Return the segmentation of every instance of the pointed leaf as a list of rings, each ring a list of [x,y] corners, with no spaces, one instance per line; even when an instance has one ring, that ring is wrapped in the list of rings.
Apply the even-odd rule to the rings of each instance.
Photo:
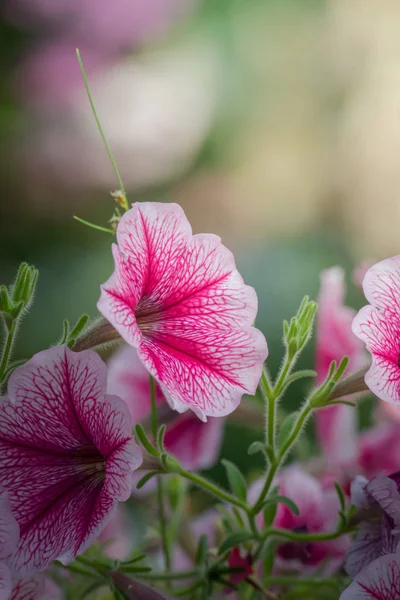
[[[264,453],[265,451],[265,446],[262,442],[258,441],[254,441],[249,447],[247,451],[249,455],[252,455],[257,453],[260,452]]]
[[[240,471],[234,464],[227,460],[223,459],[221,462],[225,468],[231,489],[238,498],[242,500],[246,500],[247,494],[247,485],[246,481],[244,477]]]
[[[254,535],[250,532],[244,531],[236,531],[228,536],[222,543],[219,548],[218,553],[222,554],[234,547],[243,544],[243,543],[254,539]]]
[[[157,471],[151,471],[143,476],[138,482],[136,486],[137,489],[141,489],[150,479],[159,474],[159,472]]]
[[[140,424],[137,424],[135,428],[135,429],[137,436],[142,444],[151,455],[158,458],[159,454],[154,446],[149,441],[143,428]]]

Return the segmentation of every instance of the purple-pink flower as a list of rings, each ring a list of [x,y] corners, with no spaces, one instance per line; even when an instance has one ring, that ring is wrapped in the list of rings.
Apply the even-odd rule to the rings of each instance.
[[[253,288],[245,285],[237,269],[232,253],[223,246],[219,237],[209,234],[192,234],[191,227],[181,207],[175,204],[149,203],[136,203],[122,218],[117,231],[118,246],[113,246],[115,272],[102,287],[98,308],[127,342],[135,348],[146,367],[159,383],[167,401],[173,409],[183,412],[190,407],[204,422],[208,416],[223,416],[232,412],[238,405],[243,394],[254,394],[260,378],[263,363],[267,356],[267,345],[263,334],[252,326],[257,312],[257,297]]]
[[[325,533],[333,531],[336,526],[340,508],[337,494],[333,486],[324,488],[319,480],[309,474],[297,465],[284,468],[273,483],[279,486],[279,495],[288,496],[297,506],[299,510],[298,516],[285,504],[279,502],[273,526],[299,533]],[[335,540],[304,542],[290,541],[284,542],[276,548],[274,565],[277,570],[293,570],[299,573],[310,574],[323,567],[325,573],[333,573],[342,564],[350,542],[346,535]],[[256,496],[263,483],[258,480],[250,491],[250,497]]]
[[[383,400],[396,404],[400,403],[400,262],[400,255],[384,260],[376,264],[367,271],[363,280],[363,291],[370,304],[362,308],[358,313],[353,322],[353,331],[365,344],[372,357],[372,364],[365,377],[365,382],[374,394]]]
[[[398,600],[400,596],[400,547],[396,552],[377,558],[358,574],[352,583],[340,596],[340,600]]]
[[[206,423],[199,420],[194,413],[190,411],[174,420],[167,425],[164,441],[167,451],[177,457],[185,469],[193,470],[208,469],[215,463],[221,446],[224,422],[218,418],[209,418]],[[108,364],[108,372],[107,389],[109,393],[117,395],[127,403],[133,422],[138,424],[151,414],[151,403],[149,375],[134,348],[125,345],[113,355]],[[156,398],[160,407],[165,406],[169,408],[158,385],[156,385]]]
[[[365,478],[360,476],[356,477],[351,486],[351,502],[359,509],[365,512],[366,520],[361,522],[355,539],[352,543],[346,558],[345,569],[348,574],[354,577],[378,557],[395,552],[397,544],[400,540],[400,495],[399,491],[400,479],[400,473],[396,473],[388,477],[380,474],[369,481]]]
[[[344,271],[339,267],[332,267],[321,272],[321,284],[318,302],[316,338],[316,361],[317,383],[321,383],[327,375],[331,361],[340,362],[346,355],[349,359],[348,369],[349,373],[357,371],[364,364],[363,345],[352,332],[351,326],[355,313],[353,309],[344,305],[345,287]],[[347,462],[352,460],[356,453],[356,437],[354,433],[356,428],[357,412],[351,407],[340,405],[336,405],[316,412],[316,430],[319,443],[329,461],[338,462]]]
[[[45,568],[55,559],[68,563],[91,544],[108,522],[116,508],[118,500],[125,500],[130,496],[134,471],[142,462],[141,452],[131,435],[132,425],[128,409],[122,399],[106,394],[106,366],[94,351],[75,353],[64,347],[54,347],[36,355],[12,373],[8,386],[8,396],[0,399],[0,481],[9,494],[11,508],[20,528],[20,538],[16,550],[8,562],[10,569],[20,577]]]

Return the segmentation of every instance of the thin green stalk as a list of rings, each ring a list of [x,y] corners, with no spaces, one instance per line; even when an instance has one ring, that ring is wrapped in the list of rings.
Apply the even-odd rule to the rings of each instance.
[[[271,536],[277,536],[281,537],[297,542],[317,542],[328,541],[336,539],[347,533],[347,530],[336,530],[332,532],[324,533],[297,533],[290,530],[280,529],[276,528],[272,528],[265,531],[264,536],[263,534],[264,539]]]
[[[100,134],[108,155],[115,173],[120,188],[123,194],[124,200],[124,206],[125,210],[129,210],[129,207],[123,182],[120,173],[113,155],[106,138],[98,116],[97,112],[92,95],[90,89],[87,76],[85,71],[79,49],[76,49],[76,53],[84,81],[85,87],[95,120]]]
[[[4,378],[5,373],[10,359],[15,338],[17,327],[17,320],[14,320],[11,325],[8,331],[5,345],[4,347],[0,365],[0,383],[2,383]]]
[[[184,477],[193,483],[197,486],[220,499],[241,508],[247,512],[249,511],[249,506],[244,502],[227,492],[226,492],[208,480],[201,476],[197,474],[189,472],[182,468],[179,468],[179,473]]]
[[[167,573],[170,572],[171,566],[171,561],[166,520],[165,511],[165,504],[163,484],[161,476],[157,475],[157,500],[159,508],[160,528],[160,533],[162,546],[165,562],[165,568]],[[150,374],[150,384],[151,406],[152,428],[153,440],[155,443],[157,439],[158,427],[155,380]]]
[[[160,524],[160,530],[162,546],[165,562],[165,569],[168,574],[171,569],[171,561],[170,550],[168,540],[168,536],[166,520],[165,512],[164,507],[164,493],[162,477],[159,474],[157,477],[157,501],[159,506]]]
[[[251,510],[251,514],[257,514],[261,509],[265,498],[268,493],[273,480],[280,466],[286,455],[300,434],[313,409],[310,405],[305,404],[302,410],[290,436],[279,452],[276,458],[269,467],[267,474],[267,476],[262,489],[258,498]]]

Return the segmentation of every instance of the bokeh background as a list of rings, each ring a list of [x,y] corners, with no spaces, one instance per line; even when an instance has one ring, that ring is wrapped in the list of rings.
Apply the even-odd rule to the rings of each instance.
[[[118,186],[91,113],[75,53],[80,48],[100,118],[132,201],[153,199],[180,202],[197,232],[216,232],[234,252],[244,279],[258,290],[260,305],[258,325],[266,334],[270,349],[269,367],[275,372],[281,359],[282,318],[291,318],[305,293],[316,299],[320,269],[342,263],[349,276],[348,303],[358,307],[363,297],[350,280],[351,269],[365,258],[380,258],[400,252],[400,5],[397,0],[150,0],[2,0],[0,10],[0,283],[10,283],[20,260],[26,260],[40,269],[37,301],[22,330],[16,352],[25,357],[53,343],[61,333],[64,317],[74,321],[83,311],[95,317],[100,284],[112,273],[111,236],[89,229],[73,220],[73,214],[105,226],[114,209],[110,192]],[[239,464],[246,459],[246,438],[226,445],[226,450]],[[294,386],[288,405],[298,405],[302,389]],[[314,354],[311,345],[303,363],[311,368]]]

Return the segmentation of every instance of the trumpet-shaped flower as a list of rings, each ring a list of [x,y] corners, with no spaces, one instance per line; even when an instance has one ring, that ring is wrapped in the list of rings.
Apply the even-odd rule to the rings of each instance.
[[[400,596],[400,553],[398,549],[396,552],[377,558],[358,574],[348,588],[340,595],[340,600],[397,600]]]
[[[20,528],[20,538],[16,550],[8,561],[11,570],[22,577],[35,571],[45,569],[52,560],[58,559],[66,563],[85,550],[100,533],[111,517],[119,500],[125,500],[130,496],[134,471],[142,462],[141,452],[131,435],[131,419],[125,403],[117,397],[105,394],[106,384],[106,366],[94,351],[75,353],[64,347],[54,347],[35,355],[32,359],[12,373],[8,386],[8,396],[0,400],[0,481],[9,494],[11,508]]]
[[[223,429],[223,419],[211,418],[205,423],[199,420],[193,412],[189,412],[168,423],[164,439],[166,449],[177,458],[186,469],[195,470],[211,468],[217,458],[221,446]],[[108,370],[107,389],[109,393],[118,395],[127,403],[133,422],[138,423],[151,415],[151,402],[149,376],[135,349],[126,344],[112,356],[108,364]],[[159,407],[166,406],[171,413],[172,411],[166,404],[160,386],[156,385],[156,397]],[[145,489],[149,490],[149,483]]]
[[[219,237],[209,234],[194,235],[182,209],[177,204],[143,203],[134,205],[122,218],[117,231],[118,246],[113,246],[115,271],[102,288],[98,308],[129,345],[136,348],[141,359],[150,373],[156,378],[170,406],[181,413],[190,407],[204,422],[208,416],[225,416],[237,407],[243,394],[254,394],[261,375],[262,365],[267,355],[267,346],[263,334],[252,326],[257,312],[257,299],[254,289],[245,285],[236,268],[233,256],[222,244]]]
[[[361,522],[355,539],[352,543],[346,558],[345,569],[348,574],[354,577],[378,557],[395,552],[397,544],[400,540],[400,495],[399,491],[400,481],[400,472],[387,477],[381,474],[369,481],[361,476],[356,477],[351,486],[351,502],[359,509],[365,511],[366,520]]]
[[[400,404],[400,270],[400,255],[384,260],[376,264],[367,271],[363,280],[363,291],[370,304],[362,308],[354,319],[352,327],[354,332],[365,344],[372,357],[372,364],[365,377],[365,382],[374,394],[386,402]]]
[[[318,302],[317,325],[316,360],[317,382],[321,383],[327,375],[332,360],[339,363],[345,355],[349,358],[348,370],[349,374],[359,369],[364,362],[363,345],[352,332],[351,325],[356,312],[344,305],[345,287],[344,271],[339,267],[333,267],[322,272],[320,292]],[[336,405],[316,412],[316,427],[319,443],[325,454],[330,461],[343,463],[353,459],[357,451],[355,434],[357,414],[353,408],[345,405]]]

